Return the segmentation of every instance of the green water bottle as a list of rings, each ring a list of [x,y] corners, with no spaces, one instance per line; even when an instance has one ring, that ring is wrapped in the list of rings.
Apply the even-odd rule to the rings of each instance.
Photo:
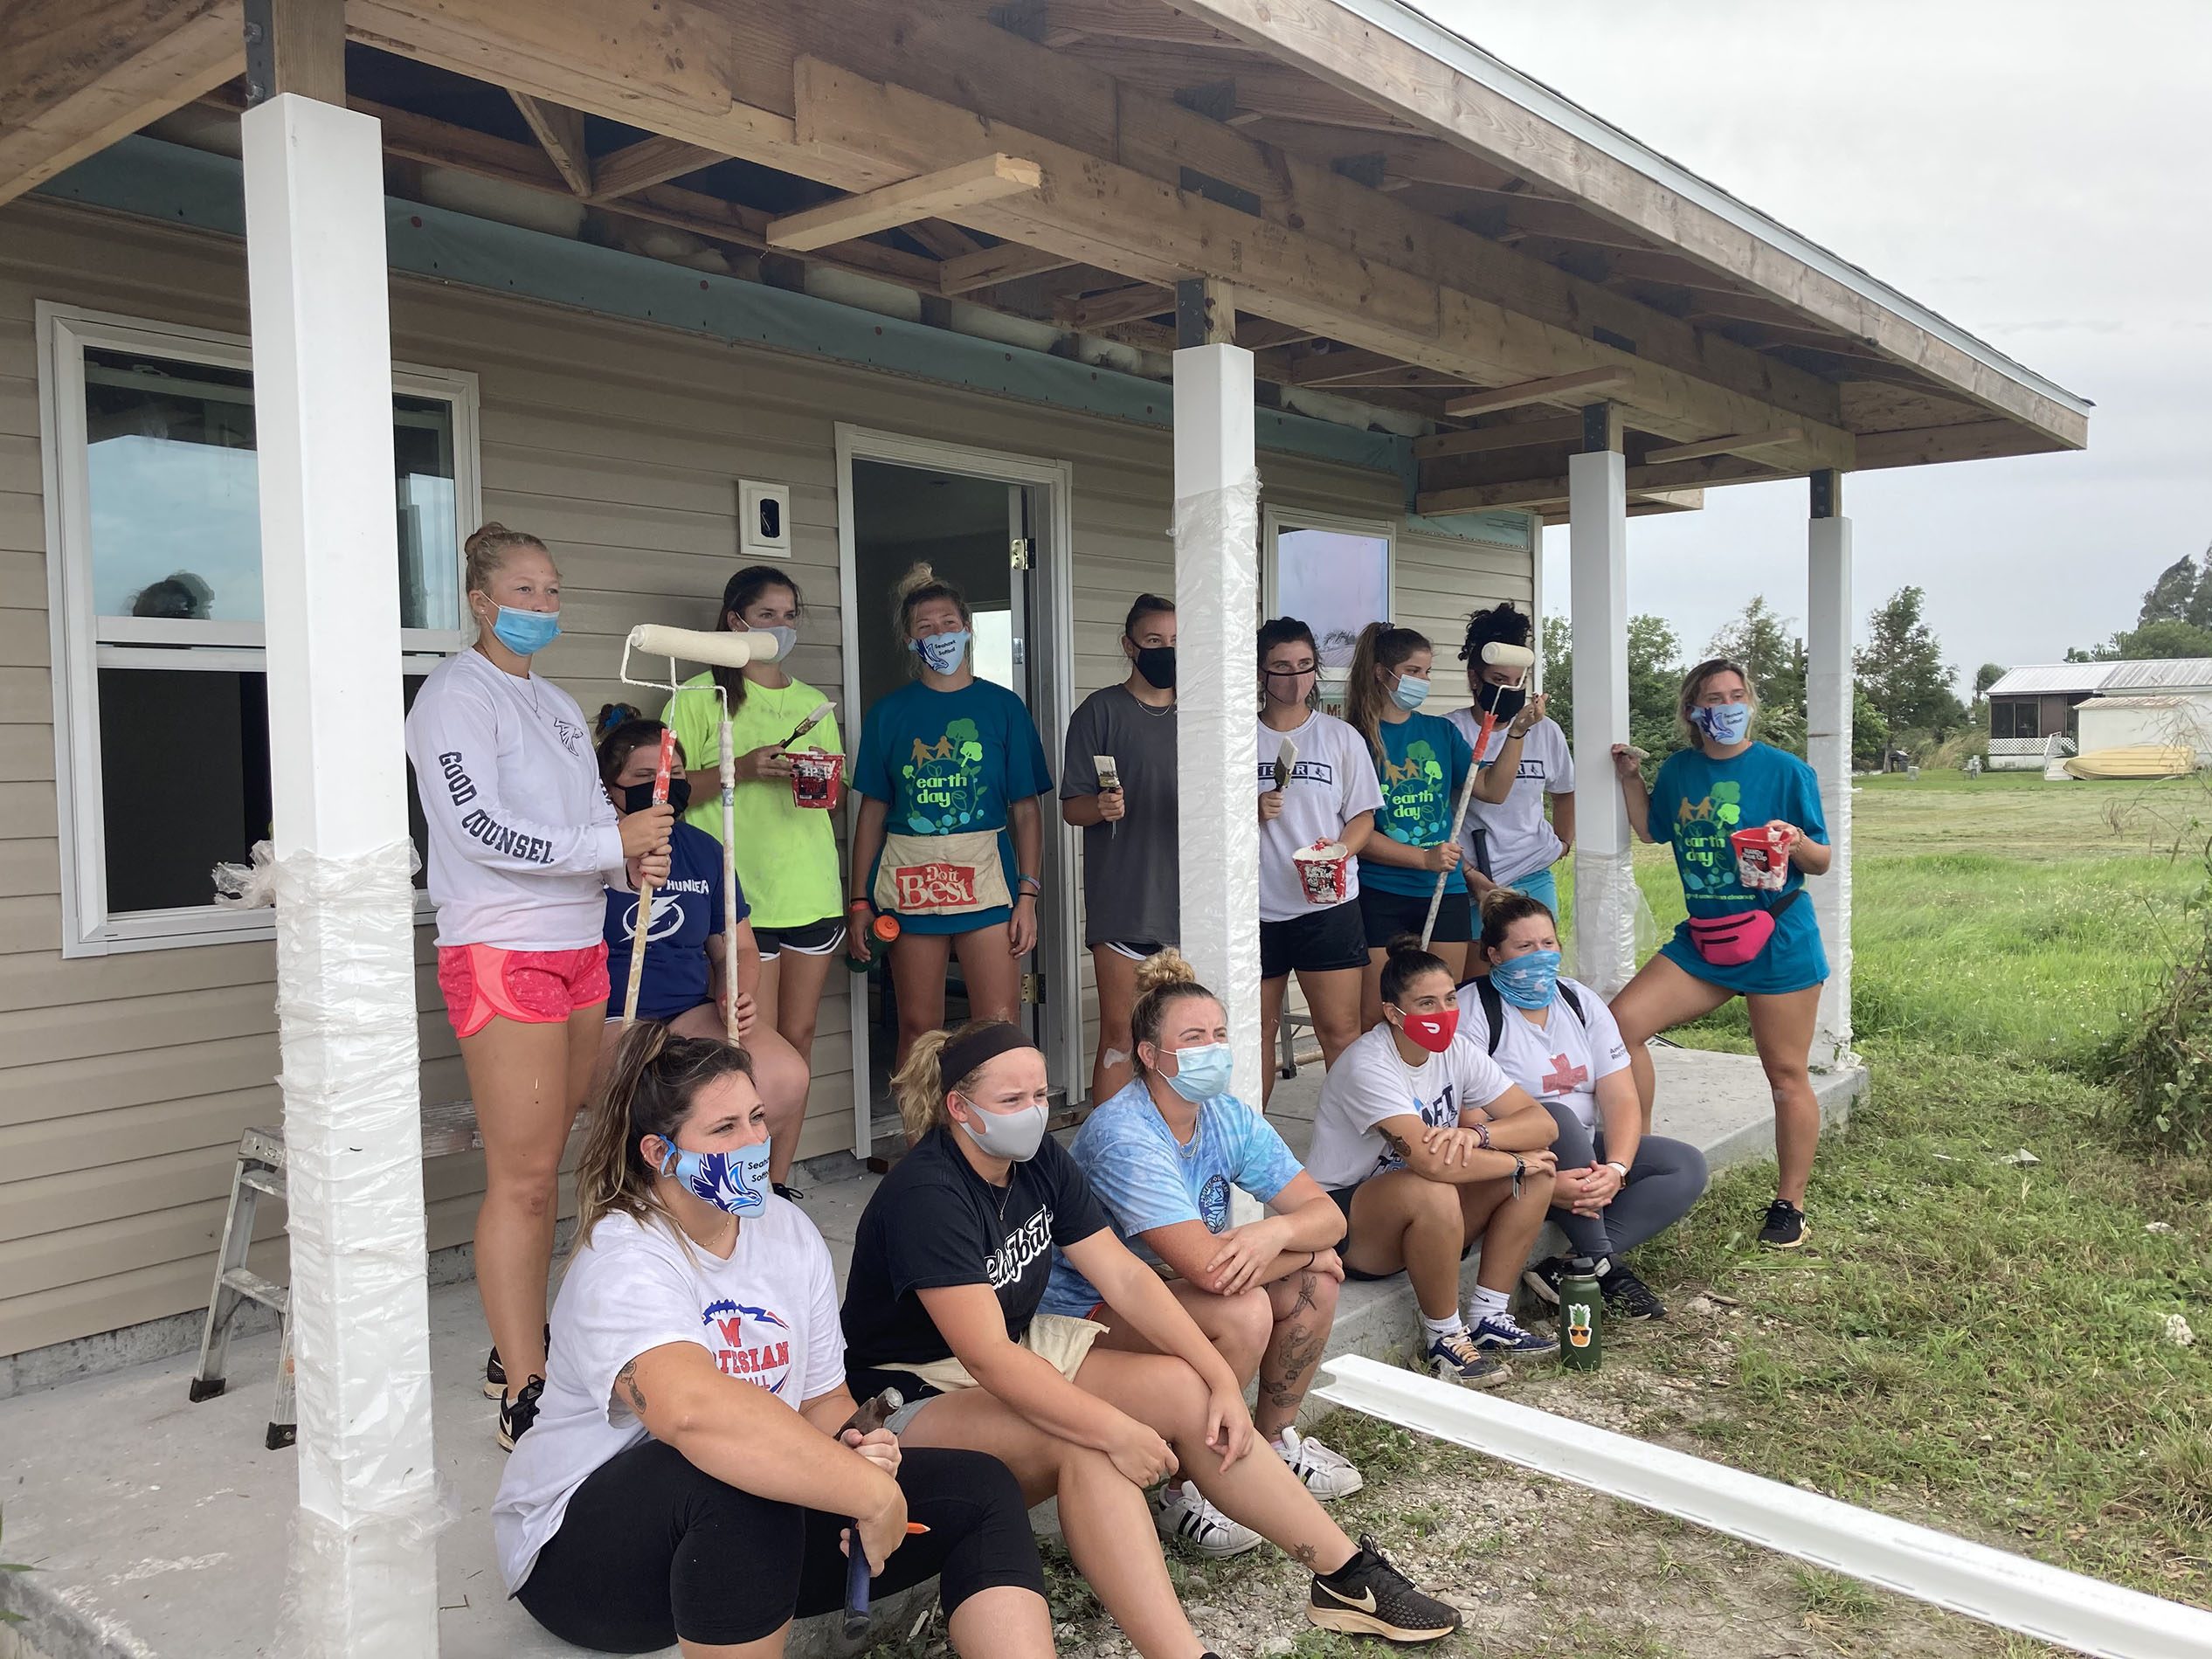
[[[1561,1363],[1567,1369],[1594,1372],[1600,1367],[1603,1350],[1603,1300],[1595,1264],[1586,1258],[1577,1257],[1570,1259],[1560,1283],[1559,1324]]]

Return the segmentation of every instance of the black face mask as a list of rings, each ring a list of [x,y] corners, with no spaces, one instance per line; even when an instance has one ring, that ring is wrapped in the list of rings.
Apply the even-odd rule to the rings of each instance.
[[[1176,683],[1176,665],[1175,646],[1140,646],[1135,653],[1135,666],[1137,672],[1149,684],[1158,689],[1172,689]]]
[[[1484,682],[1481,694],[1481,705],[1485,714],[1493,714],[1499,722],[1509,722],[1524,709],[1527,701],[1526,686],[1503,687]]]
[[[647,810],[653,804],[653,785],[650,781],[628,786],[623,791],[622,805],[625,812],[634,813]],[[688,777],[671,776],[667,802],[680,817],[688,808],[691,795],[691,785]]]

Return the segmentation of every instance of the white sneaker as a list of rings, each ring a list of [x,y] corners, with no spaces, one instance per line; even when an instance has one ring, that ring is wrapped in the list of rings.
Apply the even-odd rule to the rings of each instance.
[[[1293,1427],[1285,1427],[1275,1450],[1316,1497],[1329,1501],[1359,1491],[1364,1486],[1364,1476],[1350,1461],[1317,1440],[1303,1437]]]
[[[1185,1483],[1181,1488],[1167,1490],[1155,1519],[1162,1538],[1179,1543],[1187,1551],[1208,1559],[1226,1559],[1256,1550],[1263,1541],[1259,1533],[1234,1521],[1207,1502],[1192,1483]]]

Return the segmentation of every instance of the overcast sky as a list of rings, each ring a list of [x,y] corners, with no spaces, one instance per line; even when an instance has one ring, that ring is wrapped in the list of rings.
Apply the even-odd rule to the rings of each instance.
[[[1735,0],[1419,0],[1431,15],[1651,146],[2092,403],[2088,452],[1869,473],[1848,480],[1859,618],[1904,583],[1921,584],[1946,655],[1969,680],[1977,664],[2048,661],[2127,626],[2157,570],[2212,543],[2212,126],[2205,94],[2212,62],[2212,4],[2206,0],[2129,0],[2095,8],[2070,0],[1864,0],[1831,8]],[[1669,617],[1694,653],[1753,591],[1802,622],[1805,484],[1794,481],[1708,490],[1703,512],[1629,522],[1631,609]],[[1547,532],[1546,608],[1565,610],[1567,529]]]

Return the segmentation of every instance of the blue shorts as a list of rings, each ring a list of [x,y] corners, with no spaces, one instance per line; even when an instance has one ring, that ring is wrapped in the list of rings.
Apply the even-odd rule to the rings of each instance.
[[[1505,885],[1544,903],[1552,913],[1556,923],[1559,913],[1559,894],[1553,868],[1547,866]]]

